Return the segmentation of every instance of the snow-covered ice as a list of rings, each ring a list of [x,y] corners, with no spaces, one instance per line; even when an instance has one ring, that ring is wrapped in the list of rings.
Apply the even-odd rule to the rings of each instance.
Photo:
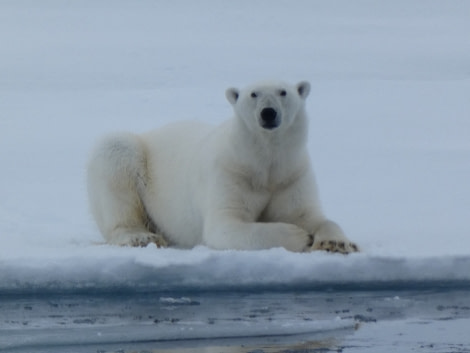
[[[461,287],[470,285],[470,258],[465,256],[450,256],[415,258],[409,257],[390,257],[362,254],[346,257],[328,254],[296,254],[280,249],[252,252],[228,251],[217,251],[199,247],[192,250],[166,249],[162,250],[152,246],[142,249],[112,248],[101,246],[78,246],[72,249],[64,247],[64,253],[23,251],[19,254],[2,256],[2,271],[0,275],[0,290],[5,293],[79,291],[87,292],[91,290],[105,292],[120,290],[130,292],[160,291],[164,292],[179,291],[236,290],[284,290],[293,289],[314,290],[328,288],[348,288],[361,287],[372,290],[376,289],[416,287]]]
[[[209,0],[161,2],[89,1],[72,2],[19,0],[0,2],[0,293],[23,293],[128,290],[142,291],[263,289],[268,290],[296,288],[310,289],[358,286],[365,288],[387,288],[387,284],[408,286],[468,286],[470,282],[470,40],[470,2],[461,1],[410,1],[376,2],[371,0],[222,2]],[[320,253],[295,254],[279,249],[254,252],[216,251],[201,247],[192,250],[145,248],[119,248],[105,245],[88,212],[85,185],[85,168],[88,154],[95,140],[107,132],[126,130],[140,132],[177,120],[198,119],[216,124],[232,115],[223,93],[228,86],[241,86],[263,78],[278,78],[293,82],[307,78],[313,85],[307,108],[311,120],[309,146],[326,214],[343,226],[348,236],[359,244],[364,252],[347,257]]]

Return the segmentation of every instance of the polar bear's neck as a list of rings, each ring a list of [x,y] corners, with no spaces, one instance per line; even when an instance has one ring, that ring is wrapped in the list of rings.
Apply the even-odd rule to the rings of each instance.
[[[254,131],[250,130],[241,120],[236,118],[232,120],[230,128],[230,143],[228,144],[230,151],[230,163],[238,169],[254,184],[264,187],[271,188],[284,183],[302,173],[309,165],[309,160],[306,145],[308,131],[307,120],[304,112],[300,112],[292,125],[283,129],[269,131],[261,129]]]

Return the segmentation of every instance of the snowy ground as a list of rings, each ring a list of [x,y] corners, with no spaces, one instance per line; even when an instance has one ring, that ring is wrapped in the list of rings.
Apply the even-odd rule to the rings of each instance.
[[[445,1],[274,1],[228,2],[216,1],[131,2],[119,1],[5,1],[0,1],[0,181],[0,294],[7,296],[53,293],[132,291],[137,292],[223,290],[325,290],[363,287],[370,290],[397,288],[468,288],[470,281],[470,98],[470,1]],[[347,257],[322,254],[292,254],[280,249],[256,252],[216,252],[202,247],[189,251],[170,249],[125,249],[105,246],[88,213],[84,179],[87,156],[94,141],[107,132],[125,130],[140,132],[180,119],[200,119],[217,124],[232,115],[223,93],[228,86],[241,86],[263,78],[278,78],[293,82],[306,79],[313,84],[307,107],[311,120],[310,149],[325,210],[365,252]],[[0,350],[2,333],[18,329],[2,321],[0,313]],[[457,320],[433,321],[436,325],[463,326]],[[432,334],[439,326],[425,325],[420,332]],[[372,329],[357,331],[356,335],[376,335]],[[392,329],[389,322],[378,322],[383,329]]]

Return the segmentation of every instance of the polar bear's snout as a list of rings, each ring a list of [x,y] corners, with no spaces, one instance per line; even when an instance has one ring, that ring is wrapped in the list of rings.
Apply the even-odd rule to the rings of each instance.
[[[268,107],[261,109],[260,116],[260,122],[262,127],[266,129],[272,129],[276,128],[280,125],[280,121],[279,116],[277,112],[274,108]]]

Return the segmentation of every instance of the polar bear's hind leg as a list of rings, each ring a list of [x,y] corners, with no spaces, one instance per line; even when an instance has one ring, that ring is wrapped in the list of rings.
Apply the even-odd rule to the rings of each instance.
[[[154,243],[158,246],[167,246],[166,240],[160,235],[155,233],[156,228],[147,214],[141,196],[145,191],[148,179],[146,149],[138,136],[127,133],[111,136],[101,141],[93,152],[88,168],[88,189],[91,211],[100,230],[108,243],[116,245],[139,246],[145,246],[150,243]]]

